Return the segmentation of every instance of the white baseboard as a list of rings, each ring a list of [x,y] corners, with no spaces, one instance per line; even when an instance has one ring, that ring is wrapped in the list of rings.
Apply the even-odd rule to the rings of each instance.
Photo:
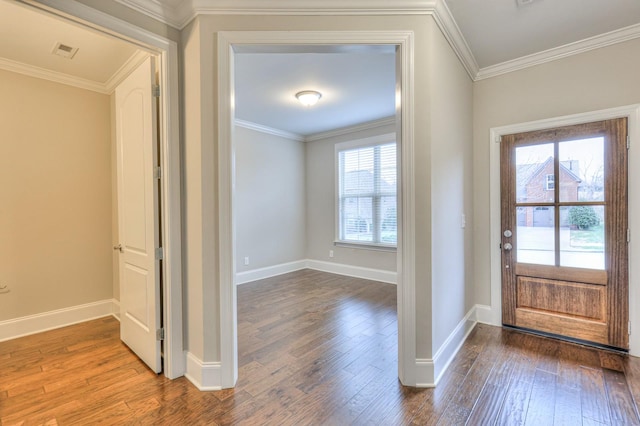
[[[237,273],[235,281],[236,285],[239,285],[287,273],[307,268],[307,260],[300,260],[298,261],[290,262],[282,264]]]
[[[416,359],[415,368],[416,388],[432,388],[436,386],[435,373],[435,365],[433,359]]]
[[[112,299],[112,316],[119,321],[120,321],[120,302],[117,300],[116,299]]]
[[[501,326],[502,324],[499,314],[494,311],[491,306],[485,305],[475,305],[476,313],[476,318],[477,322],[485,324],[497,326]]]
[[[397,272],[361,267],[343,264],[308,259],[306,262],[307,264],[307,268],[320,271],[353,277],[377,281],[393,284],[397,284]]]
[[[373,280],[393,284],[397,284],[397,273],[392,271],[381,270],[336,263],[307,259],[241,272],[236,274],[235,284],[239,285],[307,268],[310,269],[358,278]]]
[[[466,340],[469,334],[473,329],[477,323],[476,317],[477,311],[475,305],[458,324],[435,354],[432,359],[416,359],[416,387],[426,388],[435,387]]]
[[[67,326],[74,324],[112,315],[114,311],[114,299],[110,299],[66,308],[42,313],[8,320],[0,321],[0,341],[4,341]]]
[[[221,362],[204,362],[194,355],[189,352],[185,352],[186,364],[186,368],[185,377],[201,391],[213,391],[222,389],[221,368]]]

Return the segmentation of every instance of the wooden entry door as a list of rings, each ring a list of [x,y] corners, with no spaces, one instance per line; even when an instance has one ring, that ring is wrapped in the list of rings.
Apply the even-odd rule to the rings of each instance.
[[[502,136],[501,143],[502,303],[503,311],[503,324],[586,341],[622,349],[628,349],[628,270],[627,239],[628,227],[627,204],[627,119],[623,118],[566,127]]]

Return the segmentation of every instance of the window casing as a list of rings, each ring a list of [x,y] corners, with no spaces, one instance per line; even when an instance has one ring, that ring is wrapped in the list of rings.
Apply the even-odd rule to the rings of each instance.
[[[372,246],[382,248],[395,248],[397,244],[397,155],[396,142],[386,137],[336,145],[337,171],[337,229],[336,242],[352,245]]]

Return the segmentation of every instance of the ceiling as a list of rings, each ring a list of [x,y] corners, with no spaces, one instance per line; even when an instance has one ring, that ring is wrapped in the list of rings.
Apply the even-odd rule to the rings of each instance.
[[[640,23],[640,0],[536,0],[520,6],[517,0],[445,0],[480,69],[488,67],[563,46]]]
[[[473,80],[481,79],[640,36],[640,0],[298,0],[152,0],[110,0],[119,2],[177,28],[182,28],[198,13],[322,14],[335,13],[364,14],[432,14]],[[392,116],[395,108],[395,65],[393,52],[374,46],[347,46],[343,49],[296,46],[287,50],[247,48],[236,53],[236,118],[301,136],[305,136]],[[127,43],[75,24],[50,16],[11,0],[0,0],[0,68],[8,69],[108,93],[120,79],[147,54]],[[308,89],[319,90],[324,96],[314,108],[305,108],[295,102],[295,92]],[[80,48],[71,61],[54,55],[50,52],[56,41]]]
[[[339,128],[343,128],[393,116],[395,112],[395,54],[393,48],[378,46],[347,46],[337,51],[303,46],[298,46],[286,53],[279,52],[263,53],[236,53],[235,58],[235,93],[237,118],[303,136],[307,136]],[[320,100],[314,107],[305,107],[297,101],[294,94],[304,90],[314,90],[323,94]]]
[[[14,1],[0,0],[0,69],[5,69],[78,86],[105,93],[110,91],[110,86],[117,82],[113,79],[124,72],[126,67],[143,55],[136,47],[131,44],[44,13],[36,11],[32,8]],[[78,49],[72,60],[51,53],[57,42]]]

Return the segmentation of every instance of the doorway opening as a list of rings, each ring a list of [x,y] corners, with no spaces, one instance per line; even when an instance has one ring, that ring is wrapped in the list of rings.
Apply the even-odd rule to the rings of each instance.
[[[19,6],[36,12],[41,15],[52,16],[58,21],[70,26],[81,27],[92,33],[98,33],[103,37],[120,40],[144,53],[144,57],[153,56],[158,58],[159,123],[156,129],[158,134],[162,173],[159,175],[162,203],[158,206],[163,219],[161,232],[163,239],[162,252],[152,249],[163,258],[162,264],[163,288],[154,289],[158,296],[163,292],[164,356],[164,375],[170,379],[184,375],[184,357],[182,339],[181,241],[180,196],[180,172],[178,111],[178,58],[177,43],[132,25],[123,26],[120,20],[107,15],[97,14],[92,8],[79,7],[68,2],[53,2],[47,5],[19,2]]]
[[[397,279],[397,261],[396,253],[397,229],[398,145],[396,141],[396,46],[392,45],[269,45],[234,46],[235,123],[233,137],[235,168],[235,242],[234,280],[236,284],[279,275],[262,282],[265,287],[279,279],[296,295],[301,287],[309,290],[307,273],[282,274],[305,268],[338,272],[338,268],[349,269],[348,276],[366,268]],[[367,334],[384,322],[384,334],[375,333],[368,339],[386,347],[384,352],[397,354],[397,326],[389,327],[388,298],[379,296],[371,300],[361,282],[345,277],[344,283],[307,271],[318,280],[318,289],[324,289],[326,300],[316,290],[312,298],[300,297],[294,307],[284,303],[278,314],[267,318],[282,299],[275,290],[265,293],[257,285],[244,284],[238,289],[239,369],[243,372],[255,357],[263,364],[268,354],[281,353],[283,344],[269,350],[270,343],[290,340],[298,327],[310,330],[299,342],[289,342],[290,346],[303,345],[290,352],[302,357],[314,342],[303,342],[314,333],[329,335],[347,333],[356,333],[354,324]],[[302,106],[294,95],[306,89],[315,89],[323,96],[315,106]],[[396,289],[389,283],[376,291],[391,293],[395,312]],[[253,293],[274,298],[273,307],[255,299]],[[385,371],[395,370],[396,359],[383,356],[387,363]],[[351,291],[349,285],[362,290],[362,299]],[[367,304],[380,307],[379,313],[362,307]],[[317,340],[318,346],[327,347],[330,343]],[[331,291],[332,283],[344,291]],[[370,283],[374,294],[379,284]],[[278,334],[288,329],[289,338]],[[285,317],[295,319],[285,326]],[[323,306],[314,305],[322,299]]]
[[[399,183],[397,223],[398,232],[397,259],[398,281],[397,295],[398,323],[398,370],[401,381],[409,385],[414,384],[415,352],[415,291],[412,237],[414,232],[412,188],[413,178],[410,168],[413,150],[411,104],[412,69],[410,60],[412,56],[412,34],[408,32],[361,32],[269,32],[265,33],[223,32],[218,34],[219,118],[219,164],[220,190],[219,194],[220,218],[219,226],[221,245],[232,249],[220,254],[220,309],[222,321],[221,340],[221,387],[233,387],[237,379],[238,370],[237,325],[237,292],[234,284],[236,265],[235,215],[236,195],[234,189],[235,148],[234,143],[235,108],[234,77],[233,72],[237,50],[249,46],[280,46],[284,48],[292,46],[320,46],[326,48],[360,45],[390,45],[395,49],[396,70],[395,125],[399,151],[398,179]]]

